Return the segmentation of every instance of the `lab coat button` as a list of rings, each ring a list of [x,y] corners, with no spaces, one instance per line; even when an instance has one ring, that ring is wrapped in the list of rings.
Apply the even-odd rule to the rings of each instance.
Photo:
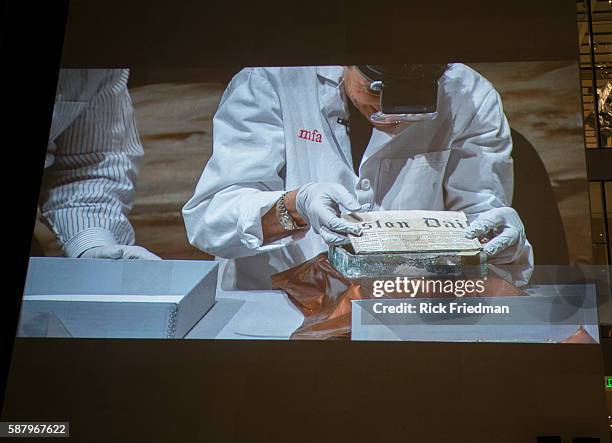
[[[367,191],[370,189],[371,185],[369,180],[367,179],[362,179],[360,183],[360,188],[365,191]]]

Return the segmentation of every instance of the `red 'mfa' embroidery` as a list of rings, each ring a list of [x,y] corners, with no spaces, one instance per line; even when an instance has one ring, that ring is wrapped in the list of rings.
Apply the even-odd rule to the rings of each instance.
[[[300,129],[300,131],[297,138],[301,138],[306,140],[315,142],[320,143],[322,143],[322,136],[316,129],[311,131],[303,129]]]

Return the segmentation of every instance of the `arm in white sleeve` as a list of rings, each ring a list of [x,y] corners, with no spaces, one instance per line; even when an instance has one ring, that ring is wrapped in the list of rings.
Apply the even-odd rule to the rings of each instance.
[[[213,120],[213,153],[203,172],[192,197],[183,208],[183,215],[189,240],[191,244],[204,251],[223,258],[238,258],[280,248],[291,239],[285,238],[264,246],[261,218],[275,203],[284,192],[285,145],[281,111],[278,95],[264,74],[257,69],[248,68],[241,71],[233,78],[225,92]]]
[[[137,163],[143,154],[135,123],[133,107],[127,88],[129,70],[113,69],[103,75],[95,94],[88,100],[83,111],[56,139],[55,162],[45,173],[41,197],[41,209],[44,219],[57,235],[66,255],[76,257],[92,247],[116,244],[130,245],[134,243],[134,232],[127,215],[133,203],[134,185],[138,170]],[[85,82],[91,78],[85,73]]]
[[[504,114],[499,94],[492,87],[478,102],[471,119],[465,128],[452,143],[450,157],[445,174],[444,183],[446,208],[450,210],[464,211],[471,222],[480,214],[491,209],[510,206],[512,198],[513,184],[512,140],[508,123]],[[529,278],[533,265],[533,253],[531,245],[526,241],[511,264],[520,269],[514,279],[521,281]],[[508,264],[495,258],[490,259],[491,263]]]

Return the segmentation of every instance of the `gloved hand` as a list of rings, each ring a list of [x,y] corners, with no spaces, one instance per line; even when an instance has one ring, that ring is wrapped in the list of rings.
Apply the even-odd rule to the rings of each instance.
[[[161,258],[147,250],[147,249],[140,246],[118,245],[110,245],[106,246],[99,246],[91,248],[83,252],[79,258],[119,259],[134,259],[157,260],[161,260]]]
[[[483,249],[489,258],[495,258],[494,263],[507,264],[514,262],[519,257],[526,242],[526,237],[523,224],[518,214],[513,208],[507,207],[502,207],[489,210],[478,215],[470,224],[466,230],[466,238],[477,238],[488,241],[484,244]]]
[[[327,244],[334,245],[346,244],[349,240],[346,234],[350,233],[356,235],[361,235],[361,227],[356,224],[340,218],[340,206],[352,212],[358,211],[362,209],[358,201],[342,185],[331,183],[308,183],[300,188],[296,195],[296,209],[300,215]]]

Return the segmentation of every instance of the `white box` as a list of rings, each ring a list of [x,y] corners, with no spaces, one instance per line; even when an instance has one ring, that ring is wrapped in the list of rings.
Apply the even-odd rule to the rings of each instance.
[[[47,258],[31,257],[29,264],[22,305],[22,314],[36,312],[50,312],[59,318],[72,337],[101,338],[183,338],[214,304],[218,269],[218,263],[213,261],[78,259],[64,258]]]

